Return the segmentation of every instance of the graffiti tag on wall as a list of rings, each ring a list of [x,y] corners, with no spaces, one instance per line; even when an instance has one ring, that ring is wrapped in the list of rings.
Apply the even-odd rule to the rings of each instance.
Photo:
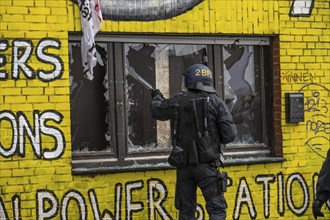
[[[314,83],[309,83],[301,87],[302,88],[297,92],[312,91],[312,96],[306,98],[305,107],[305,112],[309,114],[310,116],[306,123],[306,131],[313,132],[313,137],[309,138],[304,144],[308,147],[321,157],[326,158],[321,152],[327,152],[330,144],[330,140],[329,135],[330,135],[329,108],[329,104],[326,97],[330,97],[330,89],[320,84]]]
[[[297,92],[305,92],[305,114],[308,114],[308,119],[305,123],[306,131],[312,132],[313,136],[308,139],[304,144],[308,147],[314,152],[321,157],[326,158],[323,152],[327,152],[328,148],[330,144],[330,137],[329,139],[330,132],[329,113],[330,109],[328,101],[328,97],[330,96],[330,89],[320,84],[314,82],[317,78],[316,73],[312,73],[307,71],[303,71],[297,72],[285,71],[287,72],[281,72],[281,79],[289,83],[307,83],[302,86]]]
[[[311,73],[307,71],[299,72],[292,72],[286,71],[288,72],[281,72],[281,78],[285,81],[290,83],[292,82],[296,83],[297,82],[314,82],[317,78],[316,73]]]

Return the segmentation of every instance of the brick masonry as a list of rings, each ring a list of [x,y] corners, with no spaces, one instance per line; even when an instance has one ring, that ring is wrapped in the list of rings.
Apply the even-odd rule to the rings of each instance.
[[[1,0],[0,5],[0,144],[0,219],[44,219],[48,218],[61,219],[104,219],[112,217],[116,219],[176,219],[177,213],[174,207],[175,171],[152,171],[84,176],[72,176],[71,165],[68,33],[81,30],[79,8],[69,0]],[[278,38],[273,51],[274,57],[274,84],[275,92],[274,113],[277,120],[275,135],[280,139],[275,144],[275,153],[283,155],[286,161],[282,163],[232,166],[225,168],[232,181],[226,194],[228,206],[228,219],[298,219],[312,219],[311,207],[317,175],[330,143],[330,59],[330,2],[326,0],[267,0],[204,0],[185,12],[166,20],[142,21],[120,21],[108,20],[104,21],[101,32],[207,34],[276,35]],[[305,121],[298,124],[285,123],[285,96],[286,92],[303,92],[305,96]],[[36,127],[35,132],[40,132],[40,139],[28,140],[18,126]],[[204,200],[199,196],[201,216],[205,215]],[[16,49],[25,46],[27,57],[20,57],[23,52]],[[330,218],[329,210],[325,210],[326,217]],[[10,151],[16,146],[18,154]],[[48,53],[43,52],[42,47],[47,47]],[[153,197],[153,193],[159,193],[159,198]]]

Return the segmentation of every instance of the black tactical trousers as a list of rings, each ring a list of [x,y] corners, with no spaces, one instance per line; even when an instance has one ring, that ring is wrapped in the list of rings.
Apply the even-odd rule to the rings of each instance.
[[[223,220],[226,218],[226,214],[227,204],[224,197],[223,192],[220,191],[219,182],[216,169],[208,163],[203,163],[205,164],[191,165],[185,168],[178,168],[177,171],[176,194],[175,202],[175,206],[179,211],[179,220],[195,220],[196,203],[197,195],[196,197],[197,185],[201,190],[203,194],[206,203],[206,208],[209,215],[209,220]]]

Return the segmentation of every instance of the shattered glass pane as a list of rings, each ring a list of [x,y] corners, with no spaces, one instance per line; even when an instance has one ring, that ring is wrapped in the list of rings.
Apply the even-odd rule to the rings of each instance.
[[[262,117],[262,109],[261,100],[262,102],[260,67],[257,63],[259,62],[257,54],[259,53],[256,48],[252,46],[235,46],[229,45],[223,47],[224,70],[225,100],[232,114],[238,129],[238,136],[232,144],[257,144],[263,142]]]
[[[148,82],[152,87],[160,90],[165,97],[169,97],[181,91],[182,87],[182,74],[187,67],[196,63],[203,63],[206,56],[206,45],[189,45],[167,44],[125,44],[125,59],[127,114],[128,116],[128,152],[152,151],[167,150],[171,149],[170,129],[170,125],[169,121],[163,122],[152,119],[149,107],[151,102],[151,92],[147,86],[143,86],[130,74],[132,71],[140,76],[144,80]]]
[[[96,47],[97,64],[94,68],[94,80],[89,80],[84,77],[82,64],[80,43],[71,43],[69,48],[70,62],[70,93],[71,115],[71,126],[72,146],[72,150],[77,152],[96,151],[106,150],[109,151],[114,151],[111,142],[111,132],[109,129],[109,124],[111,123],[109,115],[109,87],[107,71],[107,52],[105,44],[97,44]]]

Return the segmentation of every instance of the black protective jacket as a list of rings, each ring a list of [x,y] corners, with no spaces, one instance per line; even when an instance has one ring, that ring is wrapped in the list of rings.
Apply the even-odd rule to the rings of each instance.
[[[316,199],[320,200],[320,201],[324,202],[330,199],[330,148],[327,153],[327,157],[322,166],[320,171],[317,183],[316,190]]]
[[[216,161],[220,156],[220,145],[228,143],[234,140],[237,134],[237,130],[227,106],[216,94],[192,90],[190,91],[178,94],[168,99],[164,99],[159,95],[153,97],[151,108],[153,118],[160,120],[171,120],[172,140],[173,147],[178,146],[183,149],[186,155],[185,165]],[[194,105],[196,106],[194,111]]]

